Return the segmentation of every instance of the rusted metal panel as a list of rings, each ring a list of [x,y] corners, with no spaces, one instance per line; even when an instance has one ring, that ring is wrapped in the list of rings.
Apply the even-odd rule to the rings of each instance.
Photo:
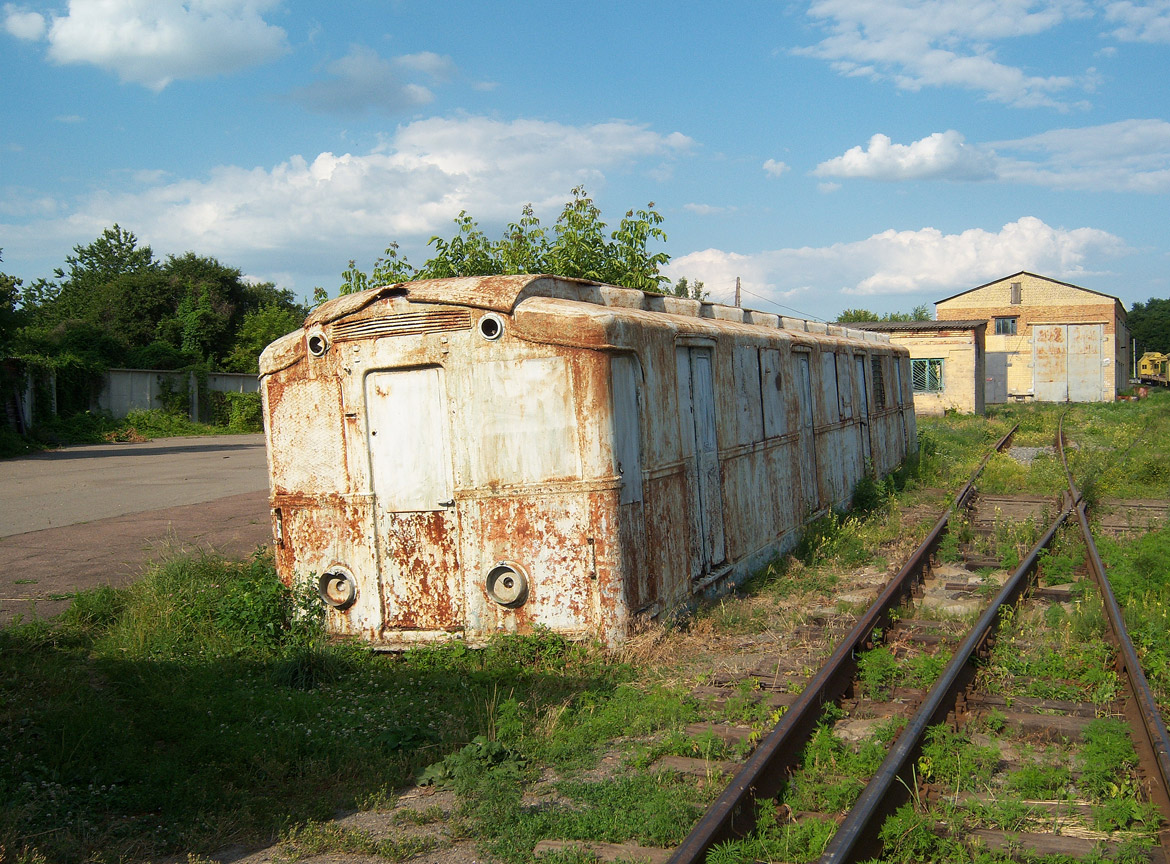
[[[1068,348],[1067,343],[1067,324],[1050,324],[1048,325],[1036,325],[1032,328],[1033,336],[1034,400],[1041,401],[1064,402],[1069,398],[1067,371]]]
[[[390,647],[456,637],[475,644],[498,632],[524,632],[539,624],[564,633],[619,641],[634,614],[659,614],[738,577],[794,541],[805,518],[849,497],[872,451],[879,467],[893,466],[905,451],[912,417],[897,398],[869,411],[864,374],[907,352],[849,329],[804,328],[772,316],[575,280],[520,275],[391,285],[331,301],[314,312],[302,330],[274,342],[261,359],[278,567],[286,582],[320,581],[332,629]]]
[[[1104,399],[1105,376],[1103,372],[1103,324],[1068,324],[1068,350],[1067,365],[1069,402],[1098,402]]]

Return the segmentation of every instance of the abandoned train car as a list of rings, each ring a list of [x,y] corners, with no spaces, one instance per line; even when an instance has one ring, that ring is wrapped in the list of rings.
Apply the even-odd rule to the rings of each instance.
[[[885,336],[692,300],[549,276],[500,276],[424,281],[375,288],[324,303],[297,330],[268,346],[260,360],[277,567],[286,584],[312,582],[328,605],[329,629],[391,649],[456,638],[476,645],[497,632],[522,632],[539,625],[568,636],[619,642],[637,616],[656,616],[744,576],[793,544],[806,520],[850,499],[855,484],[869,472],[888,473],[917,445],[907,352]]]

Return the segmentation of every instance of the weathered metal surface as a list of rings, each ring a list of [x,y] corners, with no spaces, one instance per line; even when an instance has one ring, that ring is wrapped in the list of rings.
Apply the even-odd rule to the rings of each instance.
[[[911,404],[894,364],[906,362],[906,352],[853,329],[799,327],[777,316],[573,280],[528,275],[406,283],[341,297],[318,308],[301,329],[268,347],[261,366],[279,571],[287,583],[312,582],[332,572],[335,586],[357,585],[352,605],[329,607],[330,627],[390,647],[455,637],[478,643],[492,634],[546,626],[563,633],[620,641],[634,615],[656,615],[742,576],[794,541],[804,521],[847,499],[866,471],[888,472],[915,446]],[[875,373],[887,398],[871,403]]]
[[[1103,324],[1068,324],[1068,356],[1067,360],[1068,392],[1069,402],[1099,402],[1104,400],[1105,377],[1103,373],[1103,346],[1104,348]]]
[[[1034,398],[1037,401],[1063,402],[1068,400],[1067,367],[1068,350],[1067,341],[1067,324],[1050,324],[1048,325],[1035,325],[1033,329]]]

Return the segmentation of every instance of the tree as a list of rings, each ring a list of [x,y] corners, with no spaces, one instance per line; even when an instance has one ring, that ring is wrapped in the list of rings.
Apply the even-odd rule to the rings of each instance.
[[[928,305],[920,304],[912,309],[910,313],[898,312],[886,313],[880,316],[867,309],[847,309],[838,315],[836,322],[841,323],[872,322],[896,322],[925,321],[934,320]]]
[[[572,190],[572,199],[566,203],[551,231],[543,227],[529,204],[524,207],[519,221],[508,225],[501,239],[493,243],[464,210],[455,218],[456,232],[449,240],[435,235],[429,242],[435,254],[416,270],[398,252],[398,245],[392,242],[369,276],[352,261],[342,274],[341,295],[370,287],[415,279],[530,273],[547,273],[614,284],[661,293],[670,280],[659,271],[670,260],[667,253],[650,251],[652,241],[666,241],[666,233],[659,227],[663,220],[651,201],[645,210],[628,210],[617,229],[607,235],[600,210],[580,185]],[[319,287],[313,291],[316,303],[327,299],[327,292]]]
[[[258,359],[265,347],[278,338],[301,327],[305,315],[274,302],[260,308],[247,312],[237,333],[230,353],[224,360],[223,366],[226,371],[259,373]]]
[[[17,307],[21,297],[21,290],[22,280],[0,272],[0,361],[8,357],[12,350],[13,337],[21,317],[20,312]],[[0,249],[0,262],[2,259],[2,249]]]
[[[1145,303],[1135,302],[1127,316],[1127,325],[1134,340],[1137,344],[1138,357],[1148,351],[1156,351],[1162,353],[1170,353],[1170,299],[1151,298]]]
[[[704,290],[704,281],[689,282],[687,277],[680,277],[670,289],[664,292],[673,296],[703,301],[709,296],[709,292]]]

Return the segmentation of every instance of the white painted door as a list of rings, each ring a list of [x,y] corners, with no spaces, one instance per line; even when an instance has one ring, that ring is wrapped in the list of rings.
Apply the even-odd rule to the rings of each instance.
[[[462,590],[458,576],[458,522],[454,502],[452,465],[447,400],[443,369],[439,367],[371,372],[364,381],[372,489],[375,500],[377,544],[386,627],[394,629],[450,630],[462,627]]]

